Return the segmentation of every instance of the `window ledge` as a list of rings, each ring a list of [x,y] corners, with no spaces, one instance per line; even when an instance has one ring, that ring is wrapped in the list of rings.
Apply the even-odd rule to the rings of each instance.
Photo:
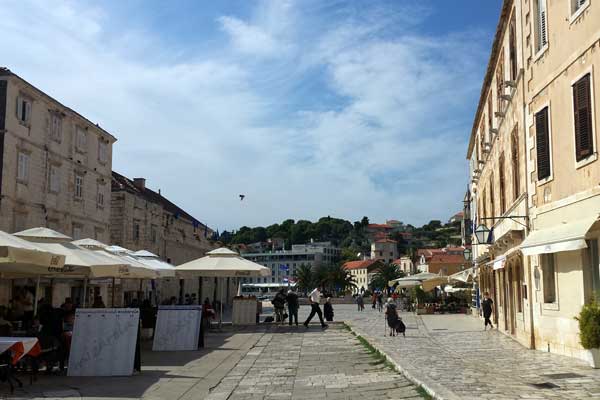
[[[598,159],[598,154],[599,153],[595,152],[594,153],[587,157],[579,161],[576,161],[576,169],[579,169],[583,167],[592,163]]]
[[[18,118],[18,122],[19,124],[28,128],[30,127],[30,123],[27,121],[23,121],[19,119]]]
[[[579,18],[583,13],[590,5],[590,1],[588,1],[582,6],[574,13],[569,17],[569,21],[570,25],[571,25],[579,19]]]
[[[25,186],[28,186],[28,180],[24,179],[17,178],[17,183],[21,184]]]
[[[556,311],[560,310],[559,309],[559,305],[558,302],[553,302],[555,303],[543,303],[543,310]]]
[[[78,202],[82,202],[83,200],[83,198],[78,197],[74,197],[74,201]]]
[[[537,181],[537,187],[542,186],[552,181],[553,179],[553,175],[550,175],[550,176],[543,179]]]
[[[547,51],[549,46],[548,47],[548,43],[547,43],[534,54],[533,61],[536,62],[542,58]]]

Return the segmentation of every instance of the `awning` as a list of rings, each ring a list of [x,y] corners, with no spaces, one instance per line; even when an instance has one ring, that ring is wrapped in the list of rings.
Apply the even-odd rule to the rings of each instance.
[[[493,262],[493,269],[496,270],[504,268],[506,261],[506,256],[503,255],[496,258]]]
[[[446,276],[440,276],[426,280],[422,282],[422,287],[424,291],[430,291],[434,289],[436,287],[442,285],[448,284],[448,277]]]
[[[520,247],[523,254],[528,255],[548,254],[553,253],[576,250],[587,248],[585,240],[585,236],[592,226],[597,220],[599,216],[595,216],[584,219],[566,222],[549,228],[532,231],[522,243]]]

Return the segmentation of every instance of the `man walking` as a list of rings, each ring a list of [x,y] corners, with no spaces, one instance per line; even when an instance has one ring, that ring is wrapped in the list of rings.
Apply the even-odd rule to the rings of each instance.
[[[288,307],[289,319],[289,325],[292,326],[293,318],[295,321],[295,325],[298,326],[298,311],[299,307],[298,296],[291,288],[287,294],[286,298]]]
[[[319,288],[315,288],[309,295],[309,298],[311,306],[311,311],[307,319],[304,323],[304,325],[307,329],[309,323],[316,313],[318,315],[322,328],[326,328],[328,325],[324,323],[322,312],[320,308],[319,303],[321,296],[321,292],[320,294]]]
[[[489,294],[488,292],[484,292],[484,299],[481,304],[484,318],[485,322],[484,323],[484,330],[486,330],[489,323],[490,329],[494,329],[492,323],[490,319],[492,312],[492,308],[493,302],[491,298],[490,299]]]

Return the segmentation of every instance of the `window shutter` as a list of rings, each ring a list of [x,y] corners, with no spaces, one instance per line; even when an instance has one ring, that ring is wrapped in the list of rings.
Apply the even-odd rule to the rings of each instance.
[[[538,170],[538,180],[544,179],[550,176],[550,144],[548,120],[548,107],[546,107],[535,115],[536,131],[537,168]]]
[[[30,101],[26,101],[24,102],[25,108],[25,117],[24,121],[27,122],[29,122],[31,117],[31,103]]]
[[[540,28],[539,26],[540,32],[540,48],[547,44],[547,24],[546,5],[545,0],[539,0],[539,20]]]
[[[574,118],[575,126],[576,160],[580,161],[593,153],[593,142],[591,118],[590,80],[589,73],[573,85]]]

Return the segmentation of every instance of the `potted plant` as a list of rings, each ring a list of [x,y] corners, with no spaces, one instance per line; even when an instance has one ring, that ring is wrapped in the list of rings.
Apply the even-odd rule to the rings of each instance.
[[[590,365],[594,368],[600,368],[600,305],[596,299],[589,303],[584,305],[577,319],[579,323],[579,335],[581,344],[583,348],[588,350],[590,354]]]

